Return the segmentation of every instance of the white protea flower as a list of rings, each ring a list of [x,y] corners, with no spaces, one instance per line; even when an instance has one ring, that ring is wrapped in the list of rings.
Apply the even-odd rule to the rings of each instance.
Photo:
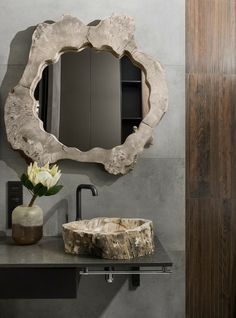
[[[35,201],[38,196],[40,197],[45,195],[49,196],[57,194],[64,186],[57,184],[61,176],[61,172],[56,164],[51,169],[49,166],[49,162],[42,167],[38,166],[39,165],[35,162],[32,164],[31,162],[27,169],[27,174],[22,174],[21,179],[22,184],[31,192],[32,198],[28,206],[32,207]]]
[[[32,183],[35,186],[40,183],[49,189],[56,185],[59,180],[61,176],[61,171],[59,170],[57,165],[55,165],[51,168],[50,168],[48,163],[43,166],[44,167],[39,167],[37,163],[35,161],[32,165],[32,162],[27,169],[27,174],[29,179]]]

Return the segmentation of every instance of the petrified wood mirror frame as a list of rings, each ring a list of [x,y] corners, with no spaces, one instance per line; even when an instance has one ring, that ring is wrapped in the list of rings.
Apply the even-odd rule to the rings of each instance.
[[[103,164],[106,170],[112,174],[125,174],[133,168],[138,156],[143,150],[145,145],[149,143],[152,138],[154,128],[167,110],[167,88],[164,71],[160,63],[154,60],[146,54],[138,50],[134,37],[135,26],[133,18],[123,15],[113,15],[101,21],[95,26],[84,25],[79,19],[66,14],[60,21],[52,23],[42,23],[37,26],[33,34],[28,63],[18,84],[9,94],[5,106],[5,121],[8,140],[14,149],[22,150],[27,156],[41,164],[54,163],[62,159],[70,159],[82,162],[94,162]],[[37,111],[38,104],[34,97],[34,91],[42,75],[42,71],[48,64],[57,62],[62,54],[69,51],[80,51],[89,46],[99,50],[108,50],[116,56],[121,57],[126,53],[135,64],[141,68],[145,75],[146,84],[149,88],[149,103],[150,109],[135,132],[129,135],[123,144],[108,150],[101,148],[94,148],[84,153],[76,148],[68,147],[59,142],[57,138],[44,130],[42,121],[38,118]]]

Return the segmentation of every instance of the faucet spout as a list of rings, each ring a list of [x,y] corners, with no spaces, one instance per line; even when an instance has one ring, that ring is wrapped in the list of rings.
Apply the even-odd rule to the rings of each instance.
[[[81,202],[81,195],[82,189],[87,189],[91,190],[93,196],[98,196],[98,192],[96,187],[94,185],[90,184],[82,184],[78,186],[76,192],[76,221],[82,219]]]

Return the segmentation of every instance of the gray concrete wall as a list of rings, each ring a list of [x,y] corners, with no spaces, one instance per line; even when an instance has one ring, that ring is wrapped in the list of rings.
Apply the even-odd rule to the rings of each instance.
[[[156,232],[174,262],[173,275],[167,276],[141,277],[141,287],[135,291],[129,291],[128,282],[123,277],[117,278],[112,286],[106,284],[103,277],[83,278],[80,285],[78,300],[16,300],[0,301],[0,318],[12,318],[81,317],[88,318],[137,318],[141,317],[154,318],[184,318],[185,314],[184,266],[185,196],[184,184],[185,170],[185,136],[184,75],[185,71],[184,42],[184,0],[132,0],[126,1],[104,0],[69,0],[65,1],[45,0],[37,1],[25,0],[17,1],[9,0],[1,2],[0,19],[0,80],[1,84],[0,171],[0,230],[5,231],[6,221],[6,181],[16,179],[26,168],[25,162],[17,152],[12,151],[6,141],[3,120],[3,106],[7,93],[18,81],[23,71],[30,45],[33,26],[45,20],[56,20],[64,13],[71,13],[86,23],[108,16],[114,12],[130,14],[136,20],[136,37],[141,49],[160,60],[166,67],[170,101],[168,112],[156,129],[155,144],[144,152],[133,172],[121,178],[106,174],[101,167],[93,164],[82,164],[68,161],[61,164],[63,173],[62,182],[65,188],[56,196],[37,201],[44,210],[47,221],[44,230],[46,235],[57,235],[64,218],[65,210],[54,211],[53,206],[61,199],[68,200],[70,220],[75,216],[75,187],[81,183],[94,183],[99,189],[99,197],[91,197],[89,193],[83,193],[83,213],[85,217],[102,216],[123,216],[151,218],[154,222]],[[29,199],[27,192],[25,192],[25,200]]]

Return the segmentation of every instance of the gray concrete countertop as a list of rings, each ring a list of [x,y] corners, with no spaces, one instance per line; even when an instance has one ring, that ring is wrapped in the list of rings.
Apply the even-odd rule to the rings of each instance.
[[[22,246],[15,245],[11,238],[0,238],[0,268],[13,267],[67,267],[103,266],[135,266],[139,267],[172,266],[172,262],[158,239],[156,240],[155,251],[153,255],[141,257],[130,260],[109,260],[86,256],[81,256],[66,254],[64,251],[64,244],[61,237],[44,237],[41,241],[34,245]]]

